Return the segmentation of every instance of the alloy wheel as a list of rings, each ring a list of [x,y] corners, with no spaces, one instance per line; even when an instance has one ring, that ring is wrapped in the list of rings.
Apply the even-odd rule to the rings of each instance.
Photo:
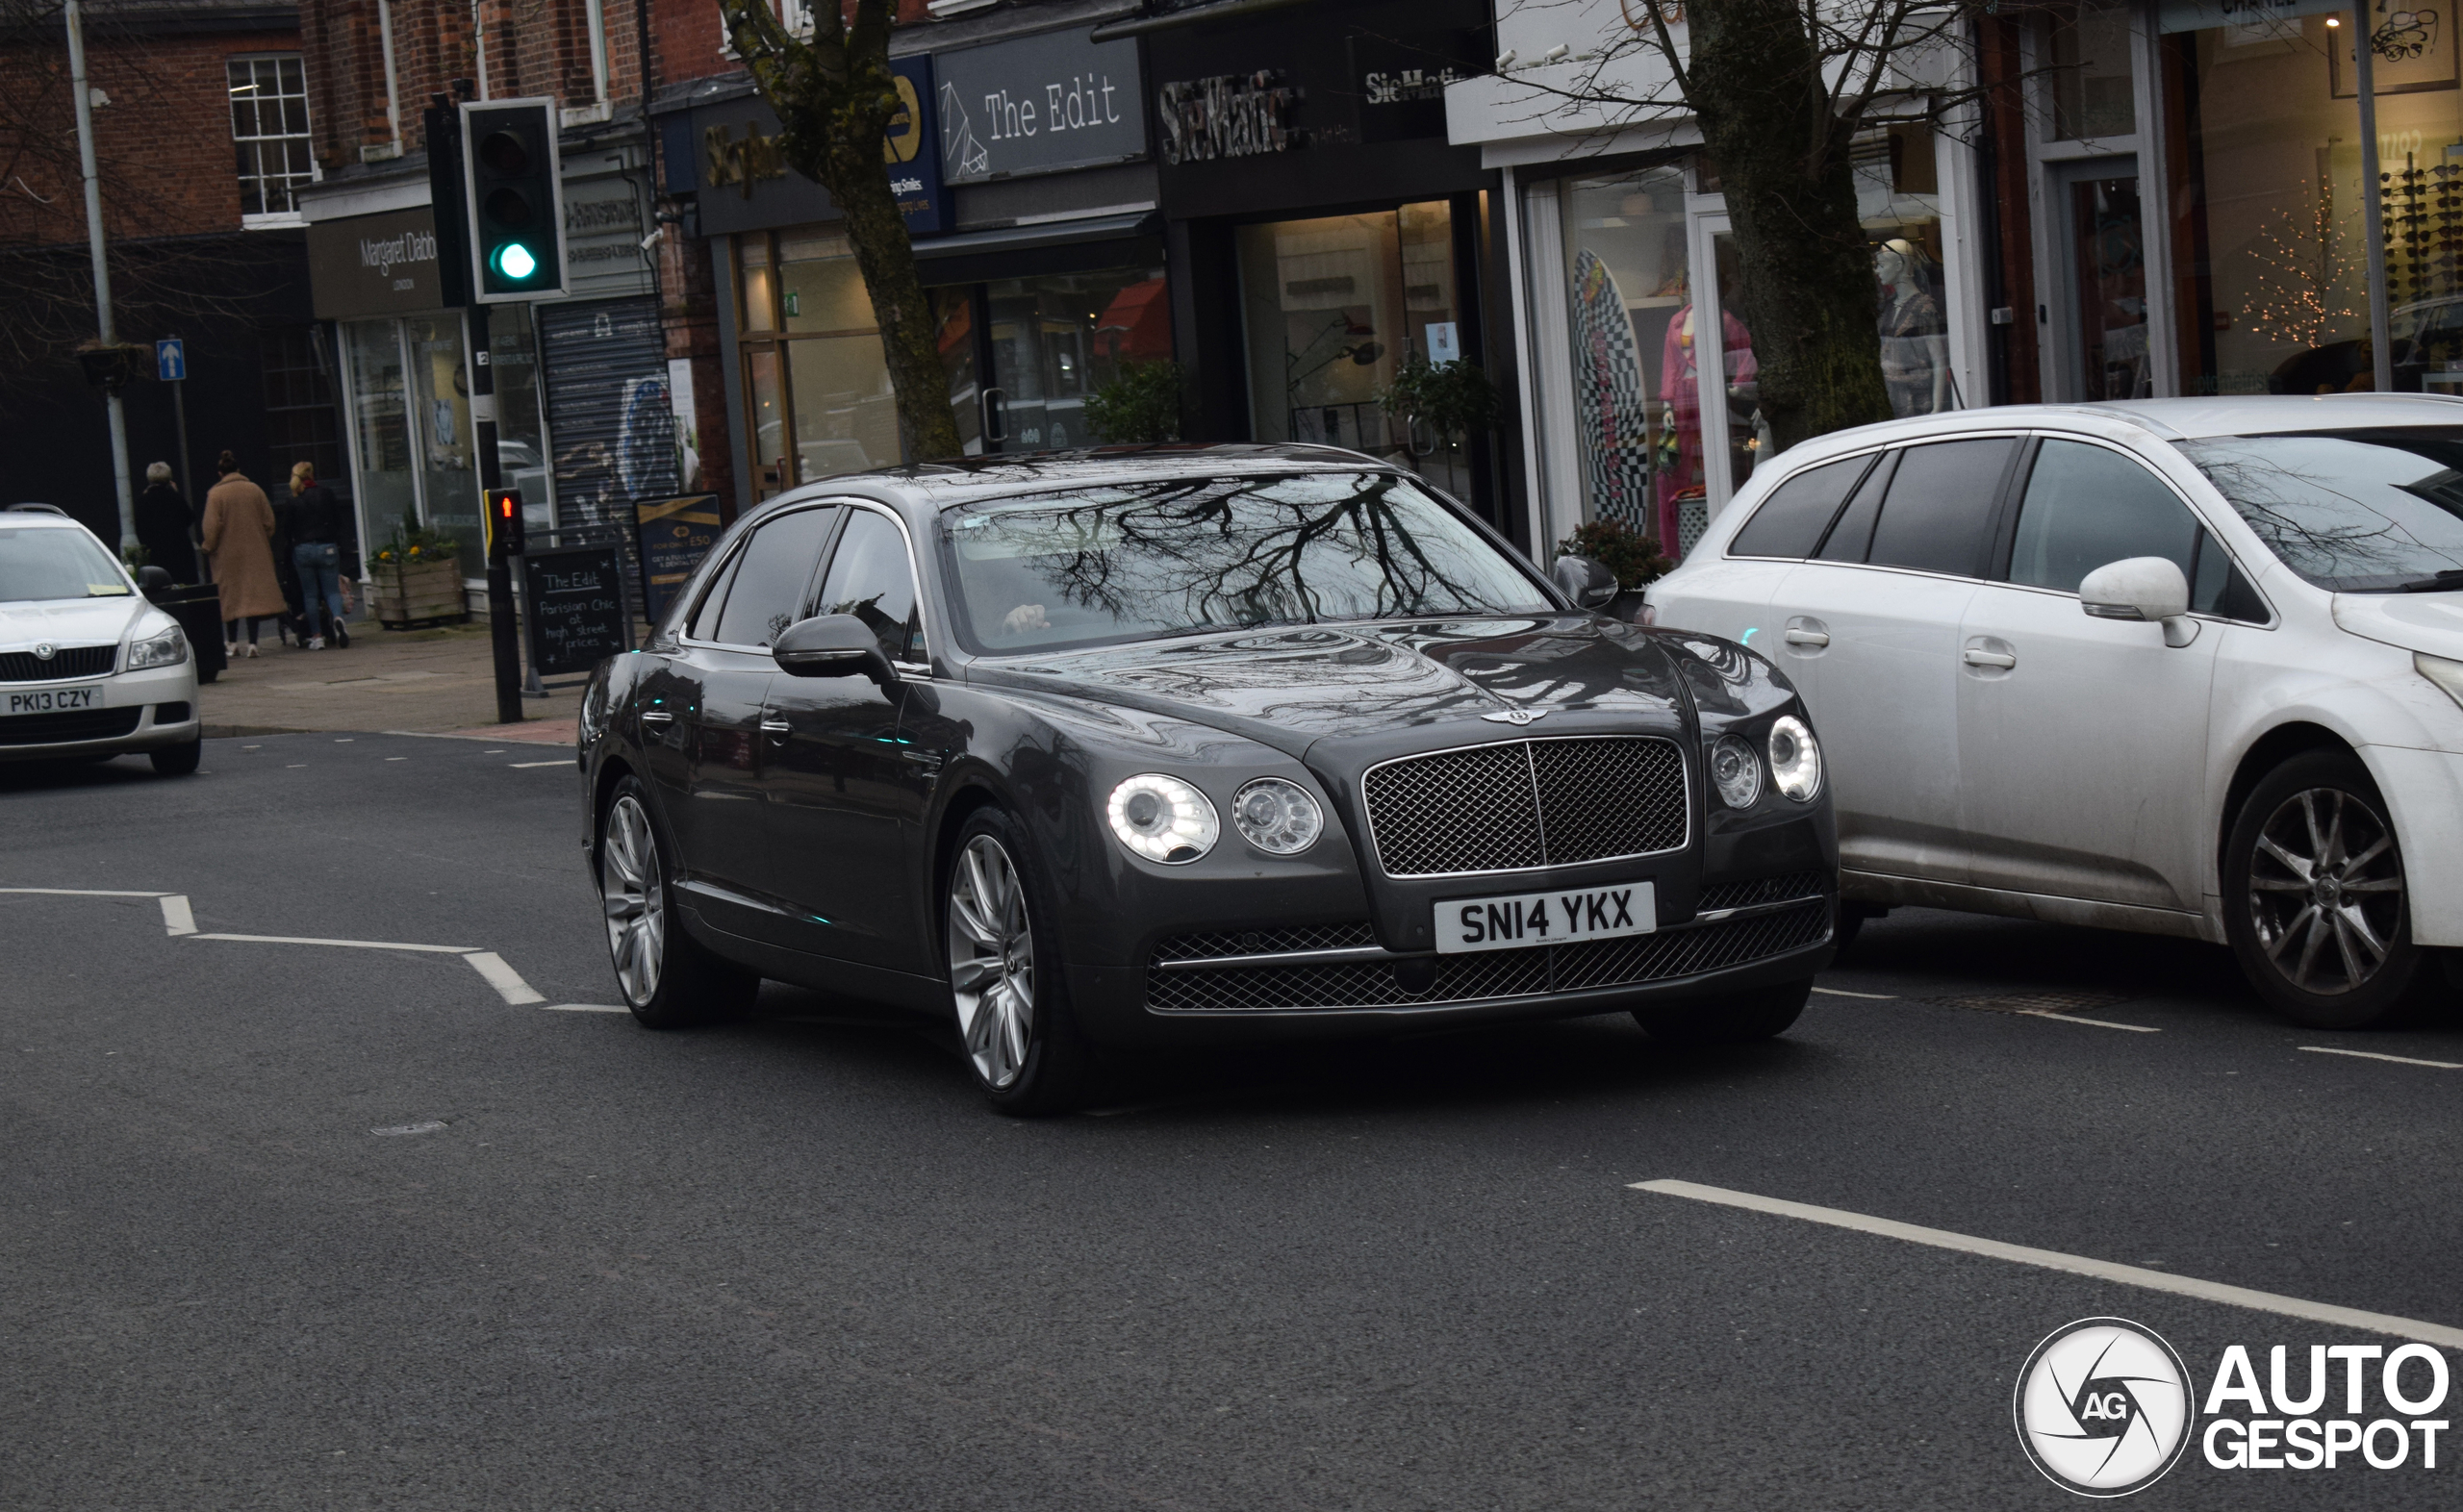
[[[978,834],[968,841],[958,855],[949,890],[947,932],[952,984],[961,1039],[978,1075],[991,1089],[1006,1089],[1025,1068],[1034,1017],[1034,967],[1032,939],[1023,886],[1009,854],[993,836]]]
[[[2320,787],[2297,792],[2283,801],[2260,828],[2250,861],[2248,902],[2259,950],[2292,987],[2325,997],[2349,993],[2366,984],[2387,963],[2401,922],[2403,881],[2390,827],[2362,798],[2339,788]]]
[[[613,805],[601,849],[600,883],[609,945],[615,970],[629,1004],[647,1003],[657,990],[665,955],[664,898],[656,845],[645,809],[635,797],[625,794]]]

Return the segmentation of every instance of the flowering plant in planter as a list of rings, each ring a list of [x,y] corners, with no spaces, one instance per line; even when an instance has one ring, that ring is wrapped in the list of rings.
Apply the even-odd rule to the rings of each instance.
[[[410,566],[452,561],[458,557],[459,544],[454,539],[420,524],[412,511],[406,509],[392,537],[375,549],[369,560],[376,564]]]

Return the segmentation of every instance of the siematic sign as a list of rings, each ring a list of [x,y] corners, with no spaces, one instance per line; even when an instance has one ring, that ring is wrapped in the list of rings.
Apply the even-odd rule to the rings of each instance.
[[[1094,43],[1084,30],[1049,33],[935,55],[943,180],[960,185],[1141,159],[1147,150],[1137,43],[1130,39]]]
[[[321,319],[351,318],[434,311],[442,307],[437,240],[431,209],[421,208],[313,223],[305,231],[315,316]]]

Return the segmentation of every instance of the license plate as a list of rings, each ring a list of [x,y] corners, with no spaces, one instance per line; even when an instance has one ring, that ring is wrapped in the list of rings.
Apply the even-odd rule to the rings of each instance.
[[[1650,933],[1656,929],[1654,882],[1646,880],[1596,889],[1557,891],[1440,902],[1435,909],[1437,953],[1459,953],[1577,942]]]
[[[10,715],[38,714],[93,708],[99,705],[99,687],[9,693],[7,696],[6,713]]]

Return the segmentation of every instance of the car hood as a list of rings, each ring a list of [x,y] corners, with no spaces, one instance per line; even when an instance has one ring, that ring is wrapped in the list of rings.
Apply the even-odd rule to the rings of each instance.
[[[2463,662],[2463,591],[2427,593],[2336,593],[2331,601],[2334,623],[2347,632],[2400,648]]]
[[[1553,722],[1544,733],[1577,724],[1597,728],[1606,715],[1619,724],[1667,728],[1682,720],[1680,652],[1652,633],[1586,614],[1503,616],[1291,628],[1103,648],[1028,661],[975,664],[970,680],[1018,687],[1181,718],[1243,736],[1298,757],[1321,740],[1461,722],[1499,737],[1555,713],[1592,717]]]
[[[117,643],[136,617],[152,610],[144,598],[133,594],[125,596],[0,603],[0,650],[19,650],[41,643],[63,646]]]

